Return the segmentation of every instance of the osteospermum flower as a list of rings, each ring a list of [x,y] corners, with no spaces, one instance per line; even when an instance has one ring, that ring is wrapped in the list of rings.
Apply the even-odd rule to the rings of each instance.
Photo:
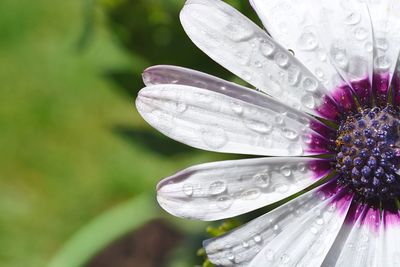
[[[268,33],[264,31],[233,8],[219,0],[188,0],[181,13],[181,21],[185,30],[195,44],[217,62],[256,88],[251,89],[199,72],[175,66],[157,66],[147,69],[143,76],[147,87],[141,90],[136,103],[139,111],[146,121],[169,137],[194,147],[212,151],[267,156],[274,156],[268,157],[210,163],[191,167],[161,181],[158,186],[158,201],[165,210],[177,216],[208,221],[233,217],[285,199],[299,192],[306,192],[264,215],[224,235],[204,242],[205,249],[210,260],[218,266],[398,266],[400,262],[400,216],[399,212],[400,180],[399,172],[400,72],[396,64],[400,48],[400,2],[395,0],[251,0]]]

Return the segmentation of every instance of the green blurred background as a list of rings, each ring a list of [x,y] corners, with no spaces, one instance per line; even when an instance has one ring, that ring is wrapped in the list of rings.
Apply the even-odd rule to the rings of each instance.
[[[158,180],[190,165],[229,158],[225,155],[196,150],[177,143],[159,134],[141,119],[134,107],[135,96],[142,87],[141,73],[144,68],[158,64],[174,64],[201,70],[230,80],[235,79],[196,48],[186,36],[180,25],[178,15],[184,0],[72,0],[68,1],[36,0],[0,0],[0,149],[0,266],[20,267],[53,266],[192,266],[203,262],[195,253],[205,235],[206,224],[175,219],[158,208],[155,198],[155,186]],[[229,2],[246,14],[253,16],[247,1],[234,0]],[[152,261],[146,262],[146,257],[159,258],[158,262]],[[166,244],[160,245],[160,240],[168,240]]]

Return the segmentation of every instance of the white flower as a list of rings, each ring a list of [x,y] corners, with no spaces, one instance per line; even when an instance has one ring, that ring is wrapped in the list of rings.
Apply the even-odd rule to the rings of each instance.
[[[282,200],[306,189],[307,192],[266,214],[227,234],[204,242],[205,249],[211,261],[217,265],[232,266],[398,266],[400,262],[400,223],[399,206],[400,188],[399,165],[400,161],[399,134],[400,72],[396,67],[400,46],[400,2],[396,0],[251,0],[269,34],[221,0],[188,0],[181,13],[181,21],[185,30],[195,44],[217,62],[256,88],[252,90],[197,71],[173,66],[157,66],[147,69],[143,76],[146,87],[140,91],[136,104],[143,118],[160,131],[171,138],[194,147],[211,151],[268,156],[263,158],[209,163],[191,167],[161,181],[158,186],[158,201],[163,208],[174,215],[191,219],[218,220],[242,214]],[[323,184],[311,189],[318,180]]]

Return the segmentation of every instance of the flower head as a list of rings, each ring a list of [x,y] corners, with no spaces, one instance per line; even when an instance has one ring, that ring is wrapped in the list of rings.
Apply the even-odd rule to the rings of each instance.
[[[146,69],[143,76],[146,87],[140,91],[136,104],[143,118],[167,136],[194,147],[212,151],[267,156],[263,158],[216,162],[191,167],[161,181],[158,186],[158,201],[165,210],[177,216],[208,221],[233,217],[285,199],[296,193],[307,192],[264,215],[222,236],[204,242],[206,252],[213,263],[224,266],[397,266],[400,262],[400,247],[396,245],[400,237],[400,216],[399,209],[400,187],[400,109],[400,69],[396,67],[399,52],[400,2],[393,0],[349,0],[343,1],[321,0],[251,0],[252,4],[268,32],[264,31],[233,8],[219,0],[188,0],[181,13],[182,25],[193,42],[213,59],[257,89],[251,89],[196,71],[174,66],[157,66]]]

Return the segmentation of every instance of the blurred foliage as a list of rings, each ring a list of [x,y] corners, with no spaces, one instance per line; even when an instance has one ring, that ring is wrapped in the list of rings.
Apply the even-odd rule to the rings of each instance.
[[[44,0],[30,1],[1,0],[0,6],[0,56],[2,63],[0,70],[1,87],[0,92],[0,201],[0,266],[17,267],[21,266],[42,267],[66,242],[95,218],[143,193],[153,194],[153,207],[157,206],[154,189],[159,179],[189,165],[237,157],[204,152],[181,145],[159,134],[142,120],[132,105],[138,90],[143,87],[140,74],[144,68],[156,64],[175,64],[200,70],[228,79],[233,79],[232,75],[217,65],[192,44],[180,25],[178,13],[183,4],[183,0],[85,0],[59,1]],[[164,216],[188,236],[182,247],[177,250],[170,266],[185,266],[194,259],[188,256],[187,248],[194,256],[205,235],[199,231],[207,226],[193,222],[176,219],[158,210],[158,216]],[[252,13],[247,1],[228,1],[248,15]],[[179,264],[177,259],[183,259]]]

